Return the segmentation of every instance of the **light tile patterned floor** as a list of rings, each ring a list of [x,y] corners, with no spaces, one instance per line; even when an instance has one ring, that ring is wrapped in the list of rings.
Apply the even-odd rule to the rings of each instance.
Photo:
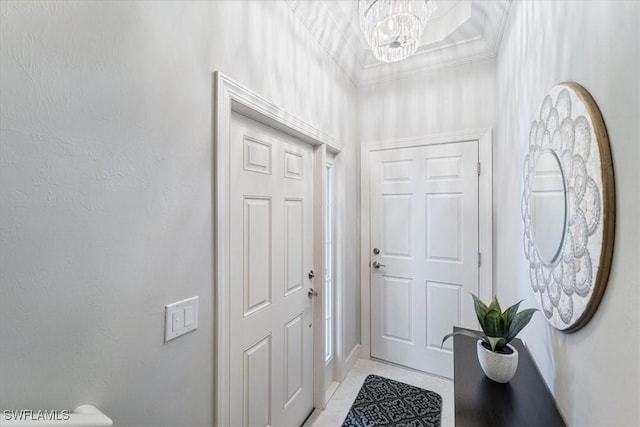
[[[367,375],[374,374],[410,384],[422,388],[433,391],[441,395],[443,400],[442,426],[454,426],[454,395],[453,382],[449,380],[371,360],[359,359],[334,394],[324,411],[314,411],[303,427],[340,427],[359,391]]]

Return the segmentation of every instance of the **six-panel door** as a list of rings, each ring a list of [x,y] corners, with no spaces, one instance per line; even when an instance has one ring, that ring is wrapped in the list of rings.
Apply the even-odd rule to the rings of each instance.
[[[233,426],[299,426],[313,409],[313,346],[312,301],[306,294],[312,283],[307,275],[313,264],[313,191],[312,148],[307,144],[234,112],[231,127],[231,207],[231,262],[230,283],[231,384],[230,421]]]
[[[452,339],[440,347],[443,336],[452,331],[452,326],[474,325],[474,313],[469,292],[478,293],[478,181],[477,170],[478,144],[474,141],[378,151],[371,153],[371,204],[370,208],[371,216],[371,356],[449,378],[453,376]],[[378,248],[380,253],[376,255],[373,248]]]

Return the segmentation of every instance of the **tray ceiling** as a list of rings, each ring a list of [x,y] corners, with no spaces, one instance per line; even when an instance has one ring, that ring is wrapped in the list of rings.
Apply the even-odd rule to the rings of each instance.
[[[298,17],[344,71],[356,86],[361,86],[399,78],[420,71],[456,65],[496,57],[511,4],[511,0],[480,1],[458,0],[436,0],[437,8],[432,18],[427,24],[418,51],[411,57],[395,63],[384,63],[375,58],[359,26],[357,0],[287,0]]]

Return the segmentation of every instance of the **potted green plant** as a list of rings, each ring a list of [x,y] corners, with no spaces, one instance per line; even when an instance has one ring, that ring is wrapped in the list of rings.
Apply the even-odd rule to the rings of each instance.
[[[465,329],[456,331],[443,337],[442,344],[449,338],[456,335],[465,335],[478,338],[477,345],[478,360],[486,376],[494,381],[502,383],[509,382],[515,373],[518,363],[518,352],[510,343],[529,322],[537,309],[525,309],[518,312],[519,306],[523,300],[502,311],[498,299],[494,296],[489,306],[484,303],[475,295],[471,294],[474,301],[474,308],[481,327],[484,334]]]

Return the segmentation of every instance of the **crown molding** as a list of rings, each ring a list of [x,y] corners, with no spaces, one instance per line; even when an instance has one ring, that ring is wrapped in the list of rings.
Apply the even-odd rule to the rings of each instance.
[[[286,0],[296,16],[348,78],[354,86],[359,87],[406,78],[414,74],[453,67],[494,58],[498,55],[512,6],[512,0],[476,1],[471,2],[471,16],[443,39],[423,48],[412,57],[397,63],[368,62],[371,52],[364,59],[363,54],[368,49],[352,20],[358,18],[350,15],[349,4],[342,6],[339,2],[290,0]]]

